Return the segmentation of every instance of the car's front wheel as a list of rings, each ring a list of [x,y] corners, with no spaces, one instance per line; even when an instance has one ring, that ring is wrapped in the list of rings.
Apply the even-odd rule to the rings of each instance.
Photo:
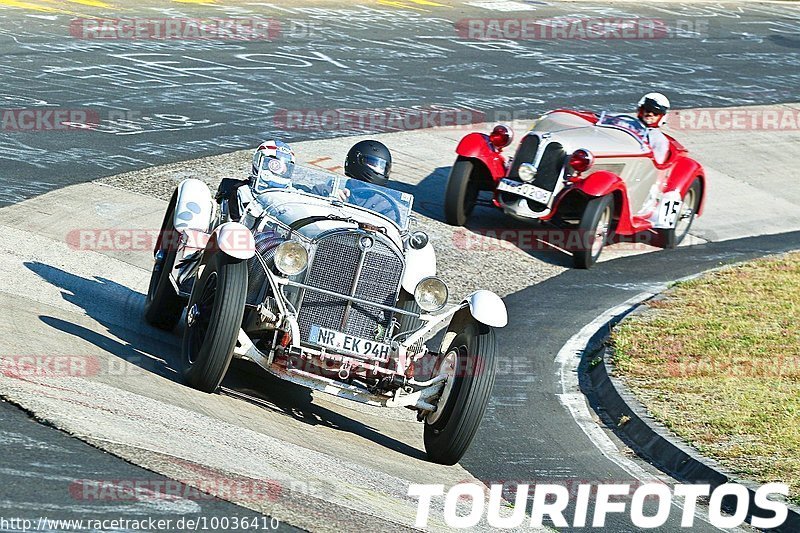
[[[233,260],[221,252],[214,255],[204,269],[199,279],[195,284],[187,308],[187,321],[183,338],[182,355],[185,367],[184,374],[188,383],[193,387],[202,391],[212,393],[218,388],[230,364],[241,326],[245,306],[247,286],[247,262]]]
[[[158,248],[155,253],[154,264],[145,301],[144,312],[145,320],[153,326],[166,330],[172,330],[179,320],[183,309],[183,300],[176,291],[170,279],[170,275],[175,263],[180,236],[173,224],[174,204],[171,204],[164,217],[158,240]]]
[[[680,210],[677,216],[675,228],[657,230],[660,240],[661,247],[670,249],[679,246],[689,232],[699,206],[702,193],[702,186],[699,178],[697,177],[684,195],[682,199]]]
[[[484,414],[495,379],[497,346],[493,330],[470,319],[443,353],[439,362],[439,374],[447,374],[447,379],[435,412],[428,414],[425,420],[424,441],[428,459],[436,463],[447,465],[456,464],[464,454],[472,441]]]
[[[579,243],[573,253],[573,263],[576,268],[589,269],[596,263],[610,238],[613,221],[614,207],[614,201],[611,195],[590,199],[586,205],[577,228],[578,238],[570,241]]]
[[[456,226],[461,226],[465,225],[477,202],[480,188],[475,174],[476,169],[473,161],[466,159],[458,158],[451,169],[446,188],[444,203],[445,219],[448,224]]]

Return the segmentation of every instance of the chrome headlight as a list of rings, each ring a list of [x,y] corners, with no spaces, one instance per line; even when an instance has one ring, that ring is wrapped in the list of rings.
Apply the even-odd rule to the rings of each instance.
[[[536,168],[533,164],[529,163],[524,163],[519,166],[518,173],[520,180],[527,183],[533,181],[536,172]]]
[[[428,236],[425,232],[417,230],[413,232],[409,237],[408,242],[409,246],[413,249],[419,250],[425,248],[430,240]]]
[[[447,302],[448,294],[448,290],[446,284],[440,279],[436,277],[427,277],[420,281],[415,288],[414,295],[416,301],[420,308],[427,312],[434,312],[443,308]]]
[[[304,246],[298,242],[289,240],[282,243],[278,246],[274,255],[274,263],[276,268],[283,274],[287,276],[293,276],[299,274],[307,267],[308,261],[308,253]]]

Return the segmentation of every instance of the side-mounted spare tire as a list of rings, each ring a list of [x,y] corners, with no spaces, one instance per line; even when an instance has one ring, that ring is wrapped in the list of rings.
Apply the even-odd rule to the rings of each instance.
[[[155,261],[151,275],[145,302],[144,311],[145,320],[150,324],[158,328],[166,330],[172,330],[180,319],[183,310],[184,302],[175,289],[170,279],[170,275],[175,263],[180,236],[174,225],[175,196],[166,211],[157,242],[157,249],[155,253]]]

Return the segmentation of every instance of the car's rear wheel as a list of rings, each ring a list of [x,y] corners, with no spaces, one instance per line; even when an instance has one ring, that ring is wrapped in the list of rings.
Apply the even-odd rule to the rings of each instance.
[[[614,204],[612,195],[597,198],[590,199],[586,205],[577,228],[577,239],[570,239],[570,242],[577,242],[577,249],[573,251],[573,263],[576,268],[589,269],[596,263],[610,238],[613,224]]]
[[[232,260],[223,253],[216,253],[205,267],[192,292],[187,309],[187,321],[183,338],[182,355],[185,367],[184,375],[191,386],[205,392],[212,393],[218,388],[230,364],[242,322],[245,305],[247,286],[247,262]]]
[[[661,229],[657,230],[661,246],[669,249],[676,248],[685,238],[689,232],[696,215],[702,193],[702,185],[699,178],[696,178],[682,198],[681,208],[677,218],[676,227],[669,229]]]
[[[451,169],[446,188],[444,203],[445,219],[448,224],[456,226],[461,226],[465,225],[477,202],[480,189],[476,173],[476,167],[474,162],[468,159],[458,158]]]
[[[471,319],[455,337],[441,357],[438,373],[448,376],[436,410],[425,418],[424,441],[428,459],[433,462],[446,465],[456,464],[466,452],[476,433],[484,414],[495,379],[497,346],[494,331]]]
[[[144,313],[145,320],[153,326],[166,330],[172,330],[179,320],[182,313],[184,301],[176,291],[170,279],[170,275],[175,263],[180,235],[175,228],[173,223],[174,203],[165,214],[158,240],[158,248],[155,254],[155,261],[151,275],[145,302]]]

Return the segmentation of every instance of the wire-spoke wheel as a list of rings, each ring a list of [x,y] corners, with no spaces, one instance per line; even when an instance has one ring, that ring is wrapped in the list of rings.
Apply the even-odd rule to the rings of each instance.
[[[232,260],[223,253],[217,253],[210,260],[194,287],[187,308],[187,315],[182,348],[186,379],[191,386],[206,392],[214,392],[222,381],[231,361],[243,318],[247,286],[247,266],[246,262]]]
[[[576,268],[588,269],[596,263],[610,238],[613,221],[614,207],[614,202],[611,195],[595,198],[588,201],[576,230],[578,234],[576,238],[569,241],[579,243],[577,249],[573,251],[573,263]]]

